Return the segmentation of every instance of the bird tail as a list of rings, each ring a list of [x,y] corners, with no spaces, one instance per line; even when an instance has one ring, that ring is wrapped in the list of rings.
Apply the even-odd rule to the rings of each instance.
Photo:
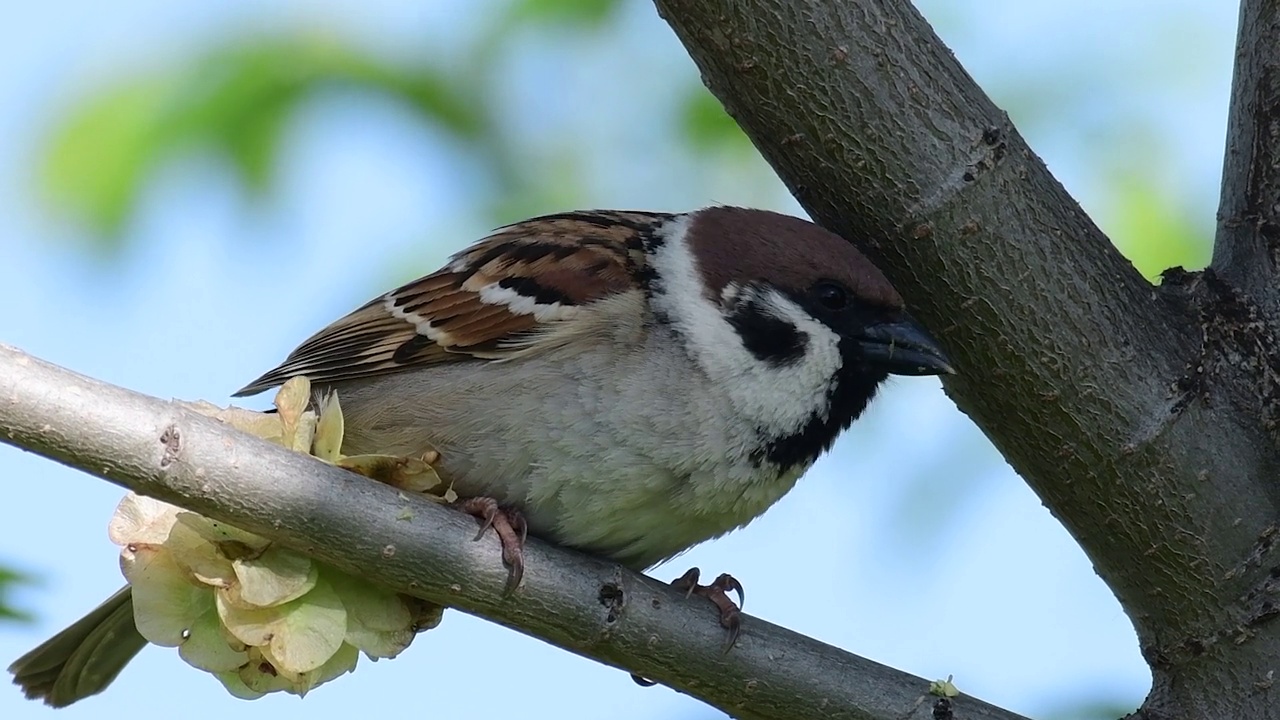
[[[147,642],[137,630],[134,620],[131,587],[125,586],[85,616],[12,663],[8,668],[28,699],[41,699],[50,706],[62,707],[99,692],[106,688]]]

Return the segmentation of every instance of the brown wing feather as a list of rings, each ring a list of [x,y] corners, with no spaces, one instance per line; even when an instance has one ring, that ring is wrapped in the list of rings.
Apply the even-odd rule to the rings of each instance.
[[[503,228],[454,257],[446,267],[375,299],[312,336],[291,353],[283,363],[237,392],[236,396],[253,394],[280,384],[294,376],[305,375],[318,384],[353,379],[444,362],[481,359],[501,359],[526,346],[536,329],[572,319],[579,309],[609,295],[634,288],[634,278],[644,276],[642,242],[658,223],[672,216],[655,213],[592,211],[540,217]]]

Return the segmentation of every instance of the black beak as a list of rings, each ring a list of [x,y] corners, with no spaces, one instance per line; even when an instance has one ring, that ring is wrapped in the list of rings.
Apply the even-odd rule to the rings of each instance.
[[[931,375],[954,374],[954,370],[936,341],[918,324],[907,315],[896,321],[880,323],[864,327],[857,337],[857,341],[866,362],[873,367],[898,375]]]

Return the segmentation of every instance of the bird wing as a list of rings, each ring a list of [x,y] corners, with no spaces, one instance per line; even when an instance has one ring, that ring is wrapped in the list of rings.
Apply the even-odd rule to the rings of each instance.
[[[314,382],[327,383],[384,374],[432,364],[480,359],[500,360],[534,347],[550,328],[573,321],[589,306],[607,297],[638,288],[636,279],[645,277],[643,244],[658,224],[672,216],[655,213],[608,211],[585,211],[540,217],[504,227],[455,256],[444,268],[380,296],[313,335],[289,355],[284,362],[238,391],[235,396],[251,395],[278,385],[295,376],[304,375]]]

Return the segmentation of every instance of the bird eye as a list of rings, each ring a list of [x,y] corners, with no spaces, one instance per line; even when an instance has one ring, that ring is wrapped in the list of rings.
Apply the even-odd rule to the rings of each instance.
[[[849,291],[841,284],[830,281],[822,281],[813,286],[811,293],[815,300],[826,309],[833,311],[843,310],[850,304]]]

